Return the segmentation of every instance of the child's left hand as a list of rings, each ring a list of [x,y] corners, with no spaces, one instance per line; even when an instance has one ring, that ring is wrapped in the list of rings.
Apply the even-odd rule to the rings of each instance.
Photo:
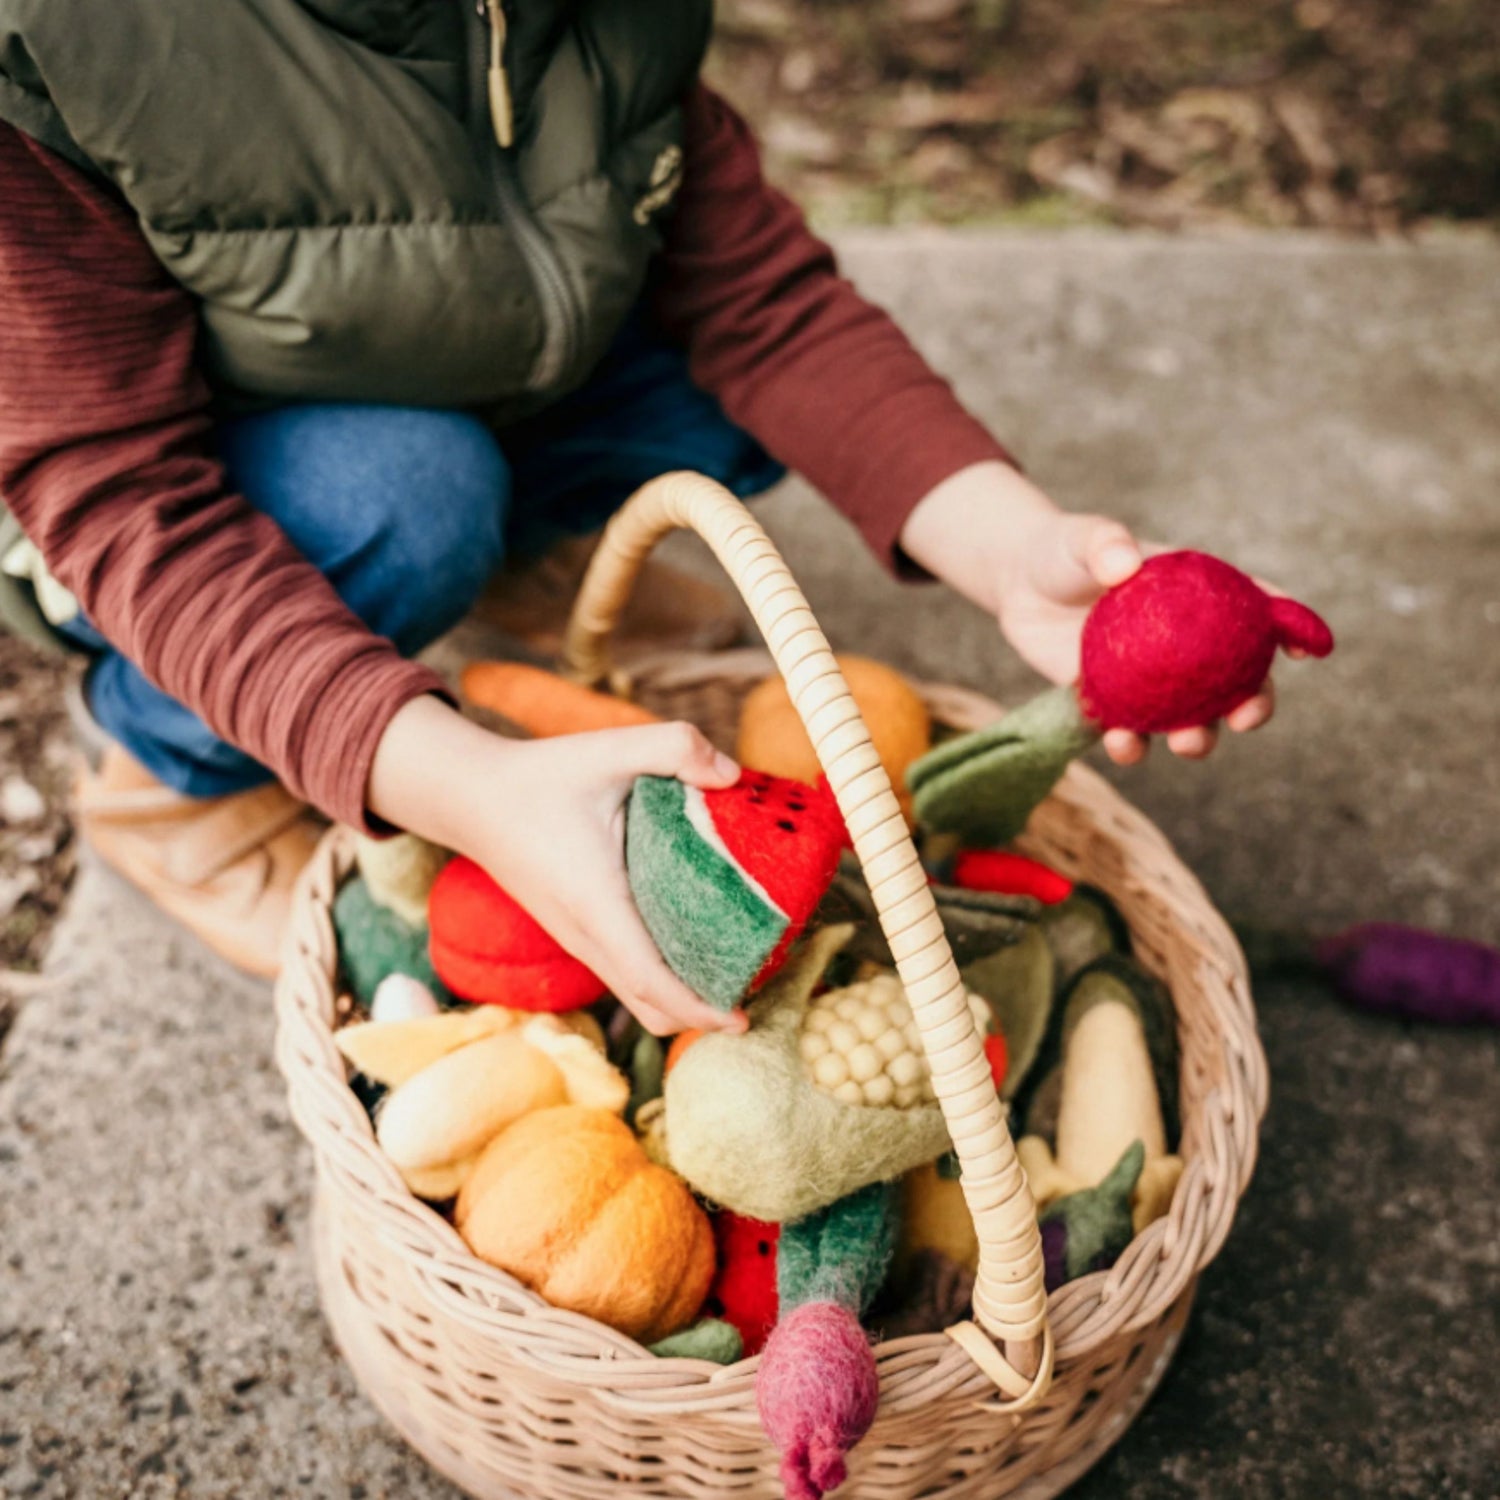
[[[1127,580],[1139,567],[1147,554],[1164,549],[1139,543],[1124,524],[1107,517],[1064,512],[1016,470],[1001,462],[986,462],[963,470],[933,489],[912,512],[902,532],[902,546],[912,558],[968,598],[995,615],[1006,638],[1026,662],[1056,684],[1075,682],[1078,675],[1082,626],[1091,607],[1105,590]],[[1268,722],[1274,710],[1274,687],[1268,678],[1261,692],[1235,709],[1224,721],[1231,730],[1244,733]],[[1169,748],[1180,757],[1197,760],[1210,754],[1217,740],[1216,724],[1179,730],[1166,736]],[[1105,753],[1122,766],[1141,761],[1150,746],[1145,737],[1117,728],[1104,735]]]

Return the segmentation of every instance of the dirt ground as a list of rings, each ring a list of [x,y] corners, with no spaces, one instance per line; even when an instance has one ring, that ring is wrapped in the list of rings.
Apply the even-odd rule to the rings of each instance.
[[[69,665],[0,633],[0,1036],[6,1028],[11,1006],[39,966],[46,938],[71,882],[74,863],[73,837],[66,809],[70,748],[61,696]]]
[[[824,224],[1005,221],[1056,224],[1090,221],[1159,227],[1312,226],[1386,234],[1440,221],[1500,219],[1500,8],[1490,0],[1067,0],[720,0],[711,76],[760,129],[773,174]]]

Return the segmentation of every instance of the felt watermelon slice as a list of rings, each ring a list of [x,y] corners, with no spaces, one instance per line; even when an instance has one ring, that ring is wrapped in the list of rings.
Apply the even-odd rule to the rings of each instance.
[[[754,985],[774,972],[831,884],[846,835],[830,789],[746,770],[732,788],[707,792],[668,778],[639,777],[627,806],[626,859],[632,893],[647,927],[669,966],[696,993],[720,1010],[733,1009]]]

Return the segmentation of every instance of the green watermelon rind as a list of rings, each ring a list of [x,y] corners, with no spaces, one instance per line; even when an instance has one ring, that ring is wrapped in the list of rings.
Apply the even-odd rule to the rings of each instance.
[[[672,971],[711,1006],[727,1012],[737,1006],[788,928],[788,919],[748,883],[745,873],[702,837],[688,819],[685,785],[674,778],[638,777],[627,804],[625,842],[627,870],[635,903],[652,937]]]

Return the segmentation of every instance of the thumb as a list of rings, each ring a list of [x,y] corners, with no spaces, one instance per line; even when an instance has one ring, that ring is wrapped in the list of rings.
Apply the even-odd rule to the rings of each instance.
[[[1125,581],[1138,571],[1143,561],[1143,550],[1128,528],[1121,522],[1101,516],[1081,516],[1072,532],[1072,540],[1077,557],[1097,585],[1103,589],[1112,588]]]
[[[739,779],[740,767],[733,758],[717,750],[695,726],[684,721],[642,727],[625,731],[620,744],[625,753],[613,762],[613,769],[628,776],[649,775],[678,778],[689,785],[708,790],[721,789],[734,784]]]

